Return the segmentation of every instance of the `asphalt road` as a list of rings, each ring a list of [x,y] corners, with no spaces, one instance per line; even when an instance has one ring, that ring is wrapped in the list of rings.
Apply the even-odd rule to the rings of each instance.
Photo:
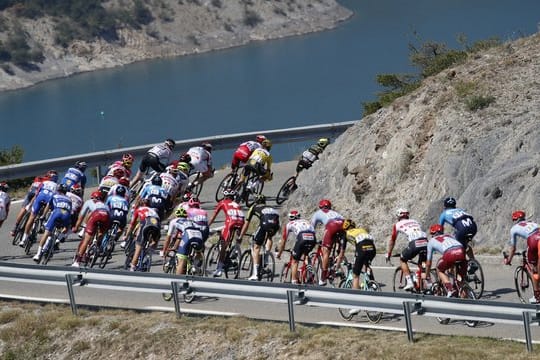
[[[287,304],[250,302],[226,299],[206,298],[197,298],[192,304],[182,304],[183,311],[187,313],[198,313],[223,315],[240,314],[262,319],[287,321]],[[160,295],[153,294],[117,292],[93,289],[76,288],[77,303],[93,305],[105,305],[170,311],[174,311],[174,304],[163,301]],[[524,331],[522,326],[481,323],[477,328],[469,328],[461,321],[453,321],[448,325],[439,325],[435,319],[413,316],[413,326],[416,331],[443,334],[524,339]],[[362,313],[349,322],[343,321],[335,309],[295,306],[295,317],[297,321],[333,325],[366,327],[400,331],[405,331],[405,322],[402,316],[385,315],[380,323],[376,325],[370,324]],[[514,267],[503,266],[500,257],[480,257],[487,278],[484,299],[494,301],[519,302],[514,288],[513,279]],[[57,286],[37,285],[26,283],[0,281],[0,297],[4,296],[37,299],[55,299],[60,302],[68,300],[66,288]],[[24,254],[21,248],[12,245],[9,231],[13,226],[16,213],[20,207],[20,203],[14,203],[10,216],[0,230],[0,261],[5,261],[29,264],[33,264],[31,257]],[[295,161],[275,164],[273,181],[265,185],[263,193],[269,197],[274,197],[282,183],[294,173]],[[229,170],[216,171],[215,178],[208,180],[205,184],[201,198],[204,208],[211,212],[215,205],[214,194],[218,184]],[[77,236],[71,236],[51,260],[51,265],[67,266],[71,264],[78,241]],[[380,254],[374,262],[374,272],[384,291],[392,291],[392,276],[395,267],[384,263]],[[112,271],[122,271],[125,257],[119,248],[107,268]],[[161,272],[162,260],[155,254],[153,272]],[[533,339],[540,340],[540,328],[536,326],[531,327]],[[380,240],[381,248],[386,247],[386,239]],[[219,226],[222,219],[221,215],[214,226]],[[280,271],[281,263],[277,262],[276,272]],[[248,246],[246,241],[244,247]]]

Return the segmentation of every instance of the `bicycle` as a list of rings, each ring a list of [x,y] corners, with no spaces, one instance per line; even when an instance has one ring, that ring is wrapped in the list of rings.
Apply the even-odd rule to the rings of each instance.
[[[309,255],[303,255],[302,259],[299,261],[298,268],[298,278],[299,284],[312,285],[317,285],[318,283],[317,273],[313,270],[311,259]],[[293,261],[292,254],[290,249],[286,249],[283,251],[291,253],[291,255],[288,262],[284,264],[280,273],[280,282],[285,283],[292,283],[292,272],[291,270]]]
[[[371,270],[368,263],[366,271],[360,274],[360,290],[365,291],[377,292],[381,292],[381,288],[378,282],[371,279],[370,274]],[[347,269],[347,274],[345,278],[339,283],[339,288],[352,288],[353,278],[353,264],[348,262],[344,262],[344,264]],[[371,311],[365,310],[366,314],[369,321],[373,323],[377,323],[381,320],[383,313],[375,311]],[[349,321],[357,314],[346,308],[337,308],[340,315],[344,320]]]
[[[138,259],[137,264],[134,271],[143,272],[150,272],[151,267],[152,263],[152,257],[153,249],[151,245],[155,244],[159,239],[159,233],[155,234],[154,232],[149,233],[149,237],[144,239]],[[136,241],[131,241],[129,248],[126,246],[127,253],[124,265],[124,270],[129,270],[134,256],[135,250]]]
[[[53,255],[56,242],[60,240],[60,235],[62,232],[63,227],[61,223],[57,221],[54,226],[54,230],[47,238],[45,243],[43,247],[42,254],[39,263],[45,266],[49,262]]]
[[[478,299],[482,297],[484,290],[484,285],[485,281],[483,269],[480,263],[475,259],[468,258],[467,263],[467,281],[475,293],[475,295]],[[466,253],[472,252],[471,244],[473,236],[469,234],[467,237],[467,246]]]
[[[239,192],[238,193],[239,201],[244,201],[247,207],[251,207],[255,203],[257,195],[261,195],[264,187],[264,182],[260,176],[256,173],[252,171],[245,180],[242,184]]]
[[[191,193],[193,197],[194,196],[199,197],[203,187],[204,182],[201,182],[200,179],[202,177],[202,173],[198,172],[197,172],[193,179],[188,183],[192,184],[188,189],[187,191]]]
[[[530,303],[530,299],[535,296],[534,295],[533,279],[534,269],[529,263],[527,257],[527,250],[520,252],[516,252],[515,255],[522,257],[521,265],[517,266],[514,272],[514,282],[518,297],[522,303],[526,304]],[[508,258],[508,254],[505,252],[503,252],[503,256],[505,259]]]
[[[269,282],[273,282],[275,271],[275,259],[274,254],[270,251],[266,249],[266,241],[261,247],[259,257],[258,280],[260,281],[264,279]],[[253,274],[253,268],[252,247],[244,251],[240,259],[239,276],[240,279],[247,279]]]
[[[459,273],[459,269],[462,265],[461,261],[455,262],[451,269],[446,271],[452,285],[453,292],[450,297],[448,295],[448,291],[440,279],[434,282],[431,287],[431,291],[432,295],[465,299],[477,300],[475,293],[467,281],[467,279],[463,279]],[[469,327],[475,327],[479,324],[477,320],[465,320],[466,325]],[[437,317],[438,323],[445,325],[450,322],[450,318],[445,318]]]
[[[194,247],[191,247],[186,263],[186,275],[195,276],[205,276],[204,258],[199,266],[196,265],[198,261],[202,261],[196,259],[197,251]],[[164,261],[163,268],[164,273],[175,275],[178,263],[178,256],[176,250],[173,249],[168,251]],[[185,303],[190,303],[194,300],[195,296],[194,294],[184,294],[183,297]],[[171,293],[163,293],[162,296],[165,301],[171,301],[173,294]]]
[[[28,209],[23,216],[19,224],[15,227],[14,232],[15,234],[12,240],[12,245],[18,245],[18,244],[22,238],[28,219],[30,215],[30,211]]]
[[[340,252],[340,248],[341,240],[337,238],[333,243],[332,247],[330,250],[328,261],[328,269],[327,280],[331,285],[335,285],[333,281],[338,280],[338,283],[342,281],[345,277],[347,273],[346,268],[342,267],[343,263],[348,263],[347,258],[344,256],[341,264],[336,264],[336,260]],[[322,277],[322,260],[323,252],[322,241],[317,241],[317,249],[314,254],[311,255],[312,265],[316,272],[319,279]],[[340,232],[334,236],[343,237],[344,233]]]
[[[99,251],[99,257],[100,259],[99,264],[99,268],[103,269],[111,258],[115,247],[116,242],[120,235],[120,224],[116,219],[112,225],[103,237]]]
[[[225,277],[234,279],[238,278],[240,268],[239,263],[242,252],[240,247],[238,244],[238,240],[241,229],[239,227],[235,227],[231,230],[227,244],[227,248],[223,262],[223,270]],[[222,247],[225,246],[225,240],[220,239],[210,247],[205,262],[205,268],[207,273],[213,273],[217,269],[217,265],[219,261],[219,257]]]
[[[280,205],[287,200],[288,200],[289,196],[295,191],[297,187],[296,182],[296,176],[292,176],[286,180],[280,188],[276,196],[276,202],[279,206]]]
[[[411,277],[414,285],[412,289],[408,290],[404,290],[406,283],[406,277],[400,265],[398,265],[394,271],[393,280],[393,291],[396,292],[403,291],[422,294],[431,294],[432,290],[427,281],[421,277],[424,272],[425,274],[425,262],[419,263],[413,260],[407,261],[412,264],[417,266],[417,269],[415,271],[411,271]],[[431,269],[430,275],[434,282],[438,279],[437,272],[435,269]],[[398,257],[401,255],[398,254],[391,257]]]
[[[241,167],[237,167],[237,168],[233,170],[225,176],[219,184],[216,190],[215,197],[216,202],[222,201],[224,197],[222,192],[226,189],[232,189],[236,187],[240,179],[239,169],[243,168]]]

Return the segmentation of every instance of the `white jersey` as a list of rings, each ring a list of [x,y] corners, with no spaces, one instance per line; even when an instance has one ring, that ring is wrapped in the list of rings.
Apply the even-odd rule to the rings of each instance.
[[[315,162],[317,160],[317,156],[315,154],[308,150],[305,150],[302,154],[302,158],[307,161],[311,163]]]
[[[462,248],[463,246],[461,243],[451,236],[447,234],[444,234],[435,236],[428,241],[427,248],[427,260],[432,260],[433,254],[435,251],[442,255],[446,250],[453,248]]]
[[[72,207],[71,212],[72,215],[77,214],[81,210],[83,203],[83,201],[81,197],[73,193],[69,192],[68,191],[65,195],[69,197],[72,203]]]
[[[252,152],[257,149],[262,147],[261,144],[255,141],[248,141],[241,144],[240,145],[241,147],[244,146],[248,148],[250,152]]]
[[[6,219],[9,206],[10,206],[10,197],[6,192],[0,191],[0,221],[2,221]]]
[[[113,176],[105,175],[101,180],[99,186],[100,189],[109,189],[115,185],[117,185],[119,182],[118,178],[117,178]]]
[[[42,188],[41,186],[40,192],[42,192],[46,194],[55,194],[57,189],[58,184],[56,182],[49,180],[47,180],[42,183]]]
[[[344,218],[342,215],[337,212],[333,210],[328,210],[324,211],[321,209],[317,211],[316,211],[312,217],[311,221],[311,225],[312,225],[314,229],[320,223],[326,226],[329,221],[334,220],[343,220]]]
[[[168,234],[170,236],[174,234],[179,230],[182,223],[188,221],[188,219],[186,218],[179,217],[172,219],[169,223],[167,232],[167,236]]]
[[[539,230],[539,224],[529,221],[521,221],[512,226],[511,231],[511,235],[510,244],[515,247],[517,242],[517,238],[520,237],[526,239],[530,236],[535,233]]]
[[[159,175],[162,180],[162,188],[166,191],[168,195],[172,196],[176,195],[180,187],[180,184],[177,177],[167,172],[164,172]]]
[[[411,219],[403,219],[399,221],[394,225],[394,233],[396,236],[400,233],[405,235],[409,242],[421,239],[427,239],[427,234],[423,231],[419,222],[415,220]]]
[[[298,220],[289,221],[285,227],[283,236],[286,240],[290,234],[293,233],[296,239],[299,233],[304,232],[310,232],[314,233],[315,232],[314,228],[309,221],[308,221],[304,219],[296,219]]]
[[[158,144],[150,149],[147,153],[152,154],[157,157],[159,162],[166,165],[170,163],[170,158],[172,154],[172,152],[170,148],[164,144]]]
[[[190,148],[187,152],[191,158],[190,162],[193,167],[193,171],[196,172],[204,173],[211,169],[212,169],[212,157],[210,153],[202,147],[198,146],[199,147],[194,147]]]

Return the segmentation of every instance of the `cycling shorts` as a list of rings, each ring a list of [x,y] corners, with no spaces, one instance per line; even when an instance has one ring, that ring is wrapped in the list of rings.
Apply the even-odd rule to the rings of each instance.
[[[36,197],[32,205],[32,214],[37,215],[40,211],[42,207],[44,208],[50,201],[53,195],[52,193],[48,194],[41,192],[36,196]]]
[[[109,212],[102,209],[98,209],[93,211],[90,215],[86,224],[86,228],[85,233],[93,236],[97,229],[98,223],[101,224],[101,229],[103,233],[108,230],[110,223],[109,216]]]
[[[159,240],[161,227],[159,218],[154,217],[150,216],[145,218],[145,219],[141,224],[139,233],[136,240],[136,243],[143,246],[147,240],[151,237],[153,237],[155,241]]]
[[[303,158],[299,160],[296,167],[296,172],[298,173],[302,171],[304,169],[308,169],[312,166],[312,162],[310,162],[307,160]]]
[[[192,247],[196,252],[200,252],[204,250],[204,243],[202,239],[198,237],[192,237],[187,240],[183,239],[181,241],[177,251],[178,254],[187,256],[190,254]]]
[[[424,262],[427,258],[427,244],[428,242],[426,238],[420,238],[420,239],[409,241],[408,245],[402,252],[400,257],[401,261],[406,262],[412,259],[418,255],[418,262]]]
[[[346,238],[343,228],[343,220],[339,219],[335,219],[333,220],[329,220],[325,227],[325,231],[323,237],[322,246],[331,249],[336,238],[336,234],[342,231],[342,239],[347,239]],[[346,243],[346,240],[341,244],[343,247]]]
[[[474,221],[472,217],[468,216],[464,216],[454,222],[455,234],[455,238],[466,248],[468,245],[468,238],[472,238],[477,232],[477,225]]]
[[[147,153],[143,158],[140,164],[139,169],[142,173],[146,172],[148,168],[150,168],[159,173],[164,172],[166,167],[166,166],[162,164],[159,162],[159,158],[155,155],[150,153]]]
[[[291,253],[292,258],[297,261],[301,260],[303,255],[308,255],[312,251],[316,244],[316,236],[314,232],[310,231],[303,231],[298,234],[295,244]]]
[[[110,222],[117,221],[122,229],[126,226],[127,218],[128,213],[121,210],[116,209],[112,209],[109,216]]]
[[[261,247],[264,243],[267,237],[271,238],[276,234],[279,229],[279,223],[271,226],[263,226],[262,224],[258,227],[253,235],[253,242]]]
[[[456,262],[460,261],[461,263],[458,271],[461,276],[464,277],[466,272],[467,264],[466,260],[465,251],[463,247],[453,247],[446,250],[442,256],[437,264],[437,268],[440,272],[444,272],[454,266]]]
[[[376,248],[372,239],[366,239],[362,241],[357,243],[356,242],[355,257],[355,262],[353,266],[353,274],[358,276],[362,272],[363,268],[371,263],[376,254]]]
[[[540,231],[537,231],[529,236],[527,239],[527,258],[529,263],[534,265],[536,266],[538,259],[538,243],[540,240]]]
[[[52,211],[52,212],[44,226],[47,231],[53,232],[56,225],[58,224],[63,227],[69,227],[71,220],[71,213],[64,209],[56,209]]]
[[[238,229],[239,232],[243,226],[244,222],[244,220],[239,220],[227,221],[226,219],[224,228],[223,228],[221,233],[222,239],[226,241],[228,243],[232,238],[234,229]]]
[[[263,164],[256,162],[252,162],[254,163],[249,163],[245,165],[244,170],[244,175],[246,178],[249,177],[250,173],[254,172],[257,176],[261,177],[264,176],[267,172],[267,170]]]

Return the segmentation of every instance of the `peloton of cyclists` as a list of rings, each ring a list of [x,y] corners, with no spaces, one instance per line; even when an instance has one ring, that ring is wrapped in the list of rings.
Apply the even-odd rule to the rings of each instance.
[[[386,262],[389,262],[395,245],[396,240],[399,234],[402,234],[406,236],[408,241],[408,246],[401,252],[400,260],[401,268],[406,278],[406,284],[403,289],[408,290],[412,289],[414,285],[410,274],[410,270],[408,265],[408,261],[414,258],[418,255],[418,262],[419,264],[425,261],[428,240],[426,234],[423,230],[419,222],[409,218],[409,211],[404,208],[398,208],[396,212],[397,222],[393,225],[391,237],[389,241],[386,258]]]
[[[526,213],[521,210],[517,210],[512,213],[512,220],[514,224],[510,231],[510,251],[507,258],[503,261],[507,265],[511,265],[511,262],[515,254],[517,241],[518,238],[522,238],[526,240],[527,244],[527,260],[534,270],[533,279],[532,283],[534,292],[534,296],[529,299],[530,303],[540,303],[540,288],[539,284],[540,276],[540,262],[538,261],[540,253],[540,248],[539,244],[540,238],[539,224],[526,220]]]

